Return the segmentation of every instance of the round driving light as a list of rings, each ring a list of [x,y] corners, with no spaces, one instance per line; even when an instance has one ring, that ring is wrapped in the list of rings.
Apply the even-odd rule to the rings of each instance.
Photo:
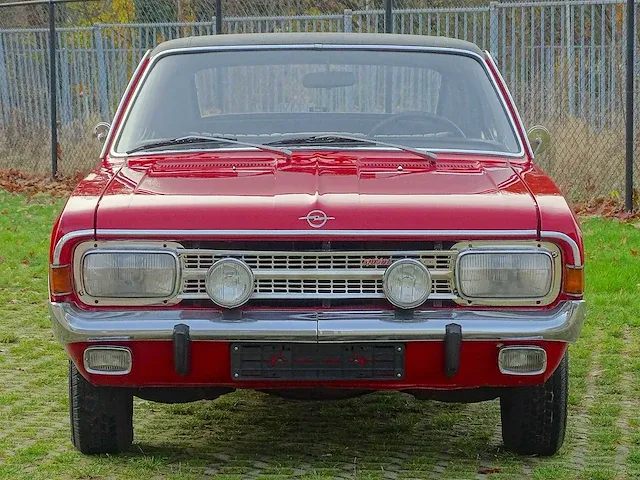
[[[248,301],[254,290],[254,279],[252,271],[245,263],[240,260],[232,258],[227,258],[218,261],[211,266],[206,275],[206,291],[213,302],[222,307],[229,308],[239,307]]]
[[[384,292],[388,300],[395,306],[405,309],[415,308],[426,301],[431,291],[431,278],[427,268],[423,264],[416,260],[412,259],[404,259],[395,262],[390,266],[386,270],[383,277],[383,286]]]

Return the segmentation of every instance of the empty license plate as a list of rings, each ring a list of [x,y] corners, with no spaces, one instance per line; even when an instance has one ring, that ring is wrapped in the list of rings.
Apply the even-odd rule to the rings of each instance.
[[[400,379],[404,377],[405,345],[399,343],[365,344],[253,344],[233,343],[231,347],[231,376],[235,380],[383,380]]]

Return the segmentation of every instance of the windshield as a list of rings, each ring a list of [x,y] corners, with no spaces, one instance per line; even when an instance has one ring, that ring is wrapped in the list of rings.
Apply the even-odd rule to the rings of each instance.
[[[220,136],[257,144],[274,144],[289,140],[288,147],[295,148],[296,139],[324,134],[362,136],[409,147],[439,151],[477,151],[515,154],[520,152],[520,147],[507,114],[482,64],[474,58],[462,54],[407,51],[370,51],[327,49],[293,49],[187,53],[169,55],[158,60],[142,85],[123,126],[115,147],[115,152],[124,153],[153,141],[195,135]],[[222,144],[183,148],[229,148]],[[310,146],[308,140],[300,145]]]

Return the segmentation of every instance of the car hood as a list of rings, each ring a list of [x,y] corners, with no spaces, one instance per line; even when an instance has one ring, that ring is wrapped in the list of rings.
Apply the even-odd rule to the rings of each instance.
[[[434,164],[404,152],[364,151],[342,151],[296,152],[291,159],[279,158],[268,152],[217,152],[132,158],[115,176],[100,200],[96,216],[96,229],[255,231],[303,230],[316,233],[329,230],[538,230],[538,216],[535,202],[514,168],[505,159],[441,156]]]

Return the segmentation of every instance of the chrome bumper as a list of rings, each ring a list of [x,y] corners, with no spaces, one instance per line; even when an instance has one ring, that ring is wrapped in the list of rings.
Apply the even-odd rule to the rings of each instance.
[[[189,326],[191,340],[243,341],[330,342],[359,342],[443,340],[447,324],[455,323],[461,326],[463,340],[491,340],[528,339],[573,342],[577,340],[584,322],[586,307],[584,301],[564,301],[554,309],[535,311],[530,310],[498,311],[450,309],[444,310],[416,310],[411,318],[399,316],[393,311],[382,310],[372,311],[314,311],[296,312],[288,310],[246,311],[237,319],[226,318],[222,312],[197,310],[95,311],[85,311],[67,303],[51,303],[50,310],[55,335],[64,344],[75,342],[91,342],[113,340],[170,340],[177,323]]]

